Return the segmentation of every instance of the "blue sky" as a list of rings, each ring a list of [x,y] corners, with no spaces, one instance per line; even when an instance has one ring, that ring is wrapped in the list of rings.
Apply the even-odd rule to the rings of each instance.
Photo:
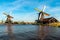
[[[59,20],[60,22],[60,1],[58,0],[0,0],[0,20],[5,20],[6,18],[6,16],[2,14],[4,13],[2,12],[7,12],[5,13],[9,14],[14,17],[13,20],[16,21],[25,21],[32,22],[36,20],[37,20],[38,15],[39,11],[38,13],[35,9],[34,11],[34,8],[37,8],[41,10],[43,9],[43,5],[47,6],[46,7],[45,12],[50,14],[49,18],[50,17],[53,17]]]

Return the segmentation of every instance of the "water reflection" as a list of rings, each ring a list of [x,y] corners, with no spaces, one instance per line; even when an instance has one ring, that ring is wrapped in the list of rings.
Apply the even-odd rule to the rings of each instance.
[[[13,33],[12,25],[13,24],[9,23],[5,25],[7,25],[7,31],[9,39],[7,40],[15,40]]]
[[[38,30],[38,39],[40,40],[44,40],[47,35],[49,31],[48,30],[48,26],[39,25]]]

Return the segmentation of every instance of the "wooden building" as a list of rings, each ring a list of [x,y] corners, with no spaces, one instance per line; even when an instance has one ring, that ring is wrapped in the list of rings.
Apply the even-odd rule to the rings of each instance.
[[[41,23],[45,24],[48,23],[59,22],[58,20],[53,17],[49,17],[51,18],[44,18],[41,22],[40,20],[36,20],[37,23]]]

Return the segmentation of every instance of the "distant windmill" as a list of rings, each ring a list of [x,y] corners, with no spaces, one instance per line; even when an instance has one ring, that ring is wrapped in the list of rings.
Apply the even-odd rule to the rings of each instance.
[[[38,21],[43,21],[44,17],[45,16],[43,15],[48,16],[50,15],[44,12],[44,11],[46,7],[45,5],[42,10],[40,10],[37,8],[34,9],[37,10],[39,13],[37,22]]]
[[[13,17],[8,14],[4,13],[3,14],[7,16],[6,23],[8,23],[13,22],[11,20]]]

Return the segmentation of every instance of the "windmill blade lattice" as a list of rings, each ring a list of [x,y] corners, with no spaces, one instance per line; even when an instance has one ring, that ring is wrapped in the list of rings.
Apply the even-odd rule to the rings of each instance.
[[[7,15],[9,15],[5,13],[5,12],[2,14]]]
[[[42,11],[37,8],[34,9],[37,10],[39,12],[40,12]]]
[[[44,11],[46,8],[46,6],[44,6],[42,10],[44,13]]]

